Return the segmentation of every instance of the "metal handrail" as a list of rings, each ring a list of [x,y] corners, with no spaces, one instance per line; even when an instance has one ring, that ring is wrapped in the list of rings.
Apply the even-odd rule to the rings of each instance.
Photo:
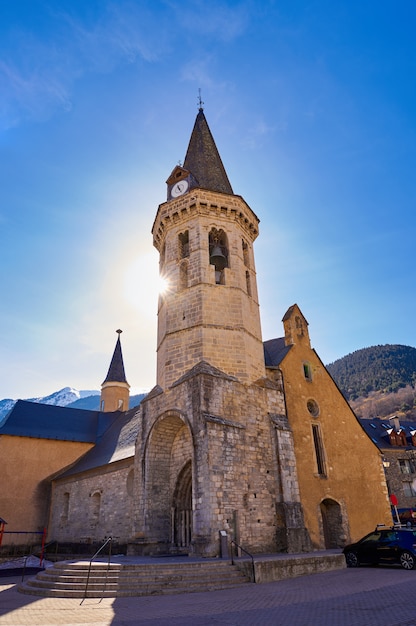
[[[102,594],[104,594],[106,587],[111,557],[112,537],[110,536],[91,558],[89,562],[89,565],[87,577],[84,594],[84,596],[80,604],[82,604],[86,597],[87,593],[90,575],[92,564],[92,562],[108,544],[110,544],[108,556],[107,568],[105,581]]]
[[[27,564],[27,560],[32,556],[37,556],[39,553],[40,557],[40,567],[44,561],[44,557],[45,549],[51,545],[58,542],[55,540],[53,540],[48,543],[43,545],[41,549],[42,550],[35,551],[33,552],[29,555],[25,555],[24,559],[24,563],[22,573],[21,582],[25,581],[24,580],[26,569]]]
[[[233,545],[246,554],[251,558],[252,568],[252,578],[253,578],[252,582],[256,584],[255,566],[254,559],[253,555],[246,550],[234,540],[231,540],[230,545],[231,543],[231,561],[234,566],[233,547]]]

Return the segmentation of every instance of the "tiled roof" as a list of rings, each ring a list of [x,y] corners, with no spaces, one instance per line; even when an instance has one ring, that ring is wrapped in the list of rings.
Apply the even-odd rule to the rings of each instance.
[[[96,446],[87,452],[80,460],[68,470],[59,476],[59,478],[77,474],[135,456],[135,443],[139,430],[140,425],[141,411],[140,407],[136,407],[124,413],[120,413],[114,420],[112,424],[97,442]]]
[[[357,417],[360,423],[367,434],[378,447],[380,450],[387,449],[405,449],[404,446],[395,446],[391,445],[388,432],[393,426],[389,419],[371,418],[363,418]],[[408,446],[414,448],[412,445],[411,431],[416,431],[416,422],[400,419],[400,427],[405,431]]]
[[[68,441],[88,442],[93,443],[108,427],[114,418],[112,413],[106,414],[94,411],[48,405],[21,400],[18,400],[0,429],[0,435],[8,435]]]
[[[278,366],[291,348],[291,345],[285,345],[285,338],[276,338],[263,342],[265,362],[266,367]]]
[[[229,181],[214,140],[202,109],[200,109],[197,116],[190,140],[184,163],[183,168],[191,173],[196,180],[197,186],[211,191],[216,191],[228,194],[234,194]]]

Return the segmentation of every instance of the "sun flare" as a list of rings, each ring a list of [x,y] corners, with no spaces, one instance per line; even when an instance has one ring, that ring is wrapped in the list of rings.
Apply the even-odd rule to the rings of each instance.
[[[170,282],[168,278],[164,276],[160,275],[159,274],[158,281],[158,292],[160,296],[166,295],[166,294],[169,290],[170,286]]]

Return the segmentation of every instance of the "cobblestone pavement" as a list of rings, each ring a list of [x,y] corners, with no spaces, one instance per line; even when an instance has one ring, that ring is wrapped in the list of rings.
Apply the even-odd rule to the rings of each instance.
[[[151,626],[381,626],[416,626],[416,570],[409,572],[398,568],[378,567],[374,568],[344,569],[259,585],[249,584],[230,590],[175,595],[110,599],[87,599],[80,605],[80,600],[40,598],[21,594],[16,591],[17,578],[0,578],[0,626],[132,626],[136,624]]]

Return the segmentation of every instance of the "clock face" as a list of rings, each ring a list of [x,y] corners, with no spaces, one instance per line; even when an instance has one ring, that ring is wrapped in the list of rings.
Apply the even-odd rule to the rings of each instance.
[[[174,184],[171,190],[171,196],[174,198],[178,197],[183,194],[188,190],[189,184],[187,180],[182,180]]]

